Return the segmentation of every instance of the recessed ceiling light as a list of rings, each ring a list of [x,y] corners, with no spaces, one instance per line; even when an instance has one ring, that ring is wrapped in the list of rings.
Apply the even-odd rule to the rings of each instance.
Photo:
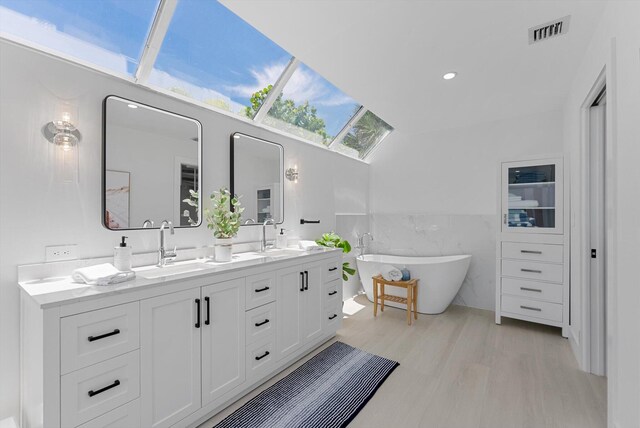
[[[127,106],[130,108],[134,109],[138,108],[138,106],[133,104],[128,104]]]
[[[455,72],[448,72],[443,75],[443,79],[448,80],[450,80],[456,77],[457,75],[457,73]]]

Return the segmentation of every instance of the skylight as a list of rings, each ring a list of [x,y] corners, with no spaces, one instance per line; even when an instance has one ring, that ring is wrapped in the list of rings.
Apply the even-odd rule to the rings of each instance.
[[[274,83],[282,73],[291,58],[289,54],[216,1],[183,1],[178,4],[149,80],[149,84],[181,94],[221,109],[252,118],[255,113],[250,107],[252,94]]]
[[[51,0],[28,1],[20,0],[0,0],[0,36],[27,43],[51,52],[61,54],[122,75],[133,75],[138,65],[141,53],[160,0],[115,0],[107,1]]]
[[[343,138],[332,145],[332,149],[356,158],[363,159],[370,153],[372,149],[384,139],[389,133],[393,131],[393,128],[380,118],[368,110],[356,121]]]
[[[264,120],[266,124],[317,143],[328,145],[356,112],[361,106],[311,69],[301,63],[288,81],[277,100],[273,104]]]
[[[268,127],[362,160],[394,129],[389,125],[259,32],[215,0],[194,0],[162,3],[158,0],[0,0],[0,37],[33,47],[134,82],[152,87],[178,97],[185,98],[217,111],[225,111],[251,121],[258,126]]]

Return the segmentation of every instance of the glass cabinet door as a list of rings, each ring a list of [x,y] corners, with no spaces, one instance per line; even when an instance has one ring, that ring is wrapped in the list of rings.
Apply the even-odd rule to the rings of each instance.
[[[529,162],[515,162],[503,164],[502,179],[502,230],[506,232],[545,233],[562,233],[562,167],[561,160],[551,159],[535,163]]]

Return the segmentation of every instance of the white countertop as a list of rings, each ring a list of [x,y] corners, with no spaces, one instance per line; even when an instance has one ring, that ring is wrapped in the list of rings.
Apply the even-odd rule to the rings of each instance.
[[[101,297],[141,290],[145,288],[174,283],[180,281],[196,279],[220,273],[225,273],[272,264],[275,265],[301,258],[341,253],[342,249],[324,248],[320,250],[309,251],[287,248],[285,252],[278,250],[263,253],[251,252],[234,254],[231,262],[220,263],[205,259],[186,260],[170,264],[163,268],[152,266],[137,267],[133,269],[136,273],[136,279],[114,285],[100,286],[74,282],[71,276],[71,268],[67,275],[48,276],[44,273],[42,278],[19,281],[19,286],[27,294],[42,308],[58,306]],[[53,269],[47,269],[47,264],[26,266],[40,272],[55,272],[59,274],[61,268]],[[91,266],[90,261],[75,261],[84,266]],[[103,259],[93,264],[104,263]]]

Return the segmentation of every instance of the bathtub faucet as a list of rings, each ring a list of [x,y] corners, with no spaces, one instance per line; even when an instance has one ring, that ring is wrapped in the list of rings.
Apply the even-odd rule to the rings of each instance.
[[[374,239],[372,234],[368,232],[365,233],[361,235],[358,235],[356,249],[357,247],[360,251],[360,256],[364,255],[366,247],[365,244],[365,237],[369,237],[372,242]]]

